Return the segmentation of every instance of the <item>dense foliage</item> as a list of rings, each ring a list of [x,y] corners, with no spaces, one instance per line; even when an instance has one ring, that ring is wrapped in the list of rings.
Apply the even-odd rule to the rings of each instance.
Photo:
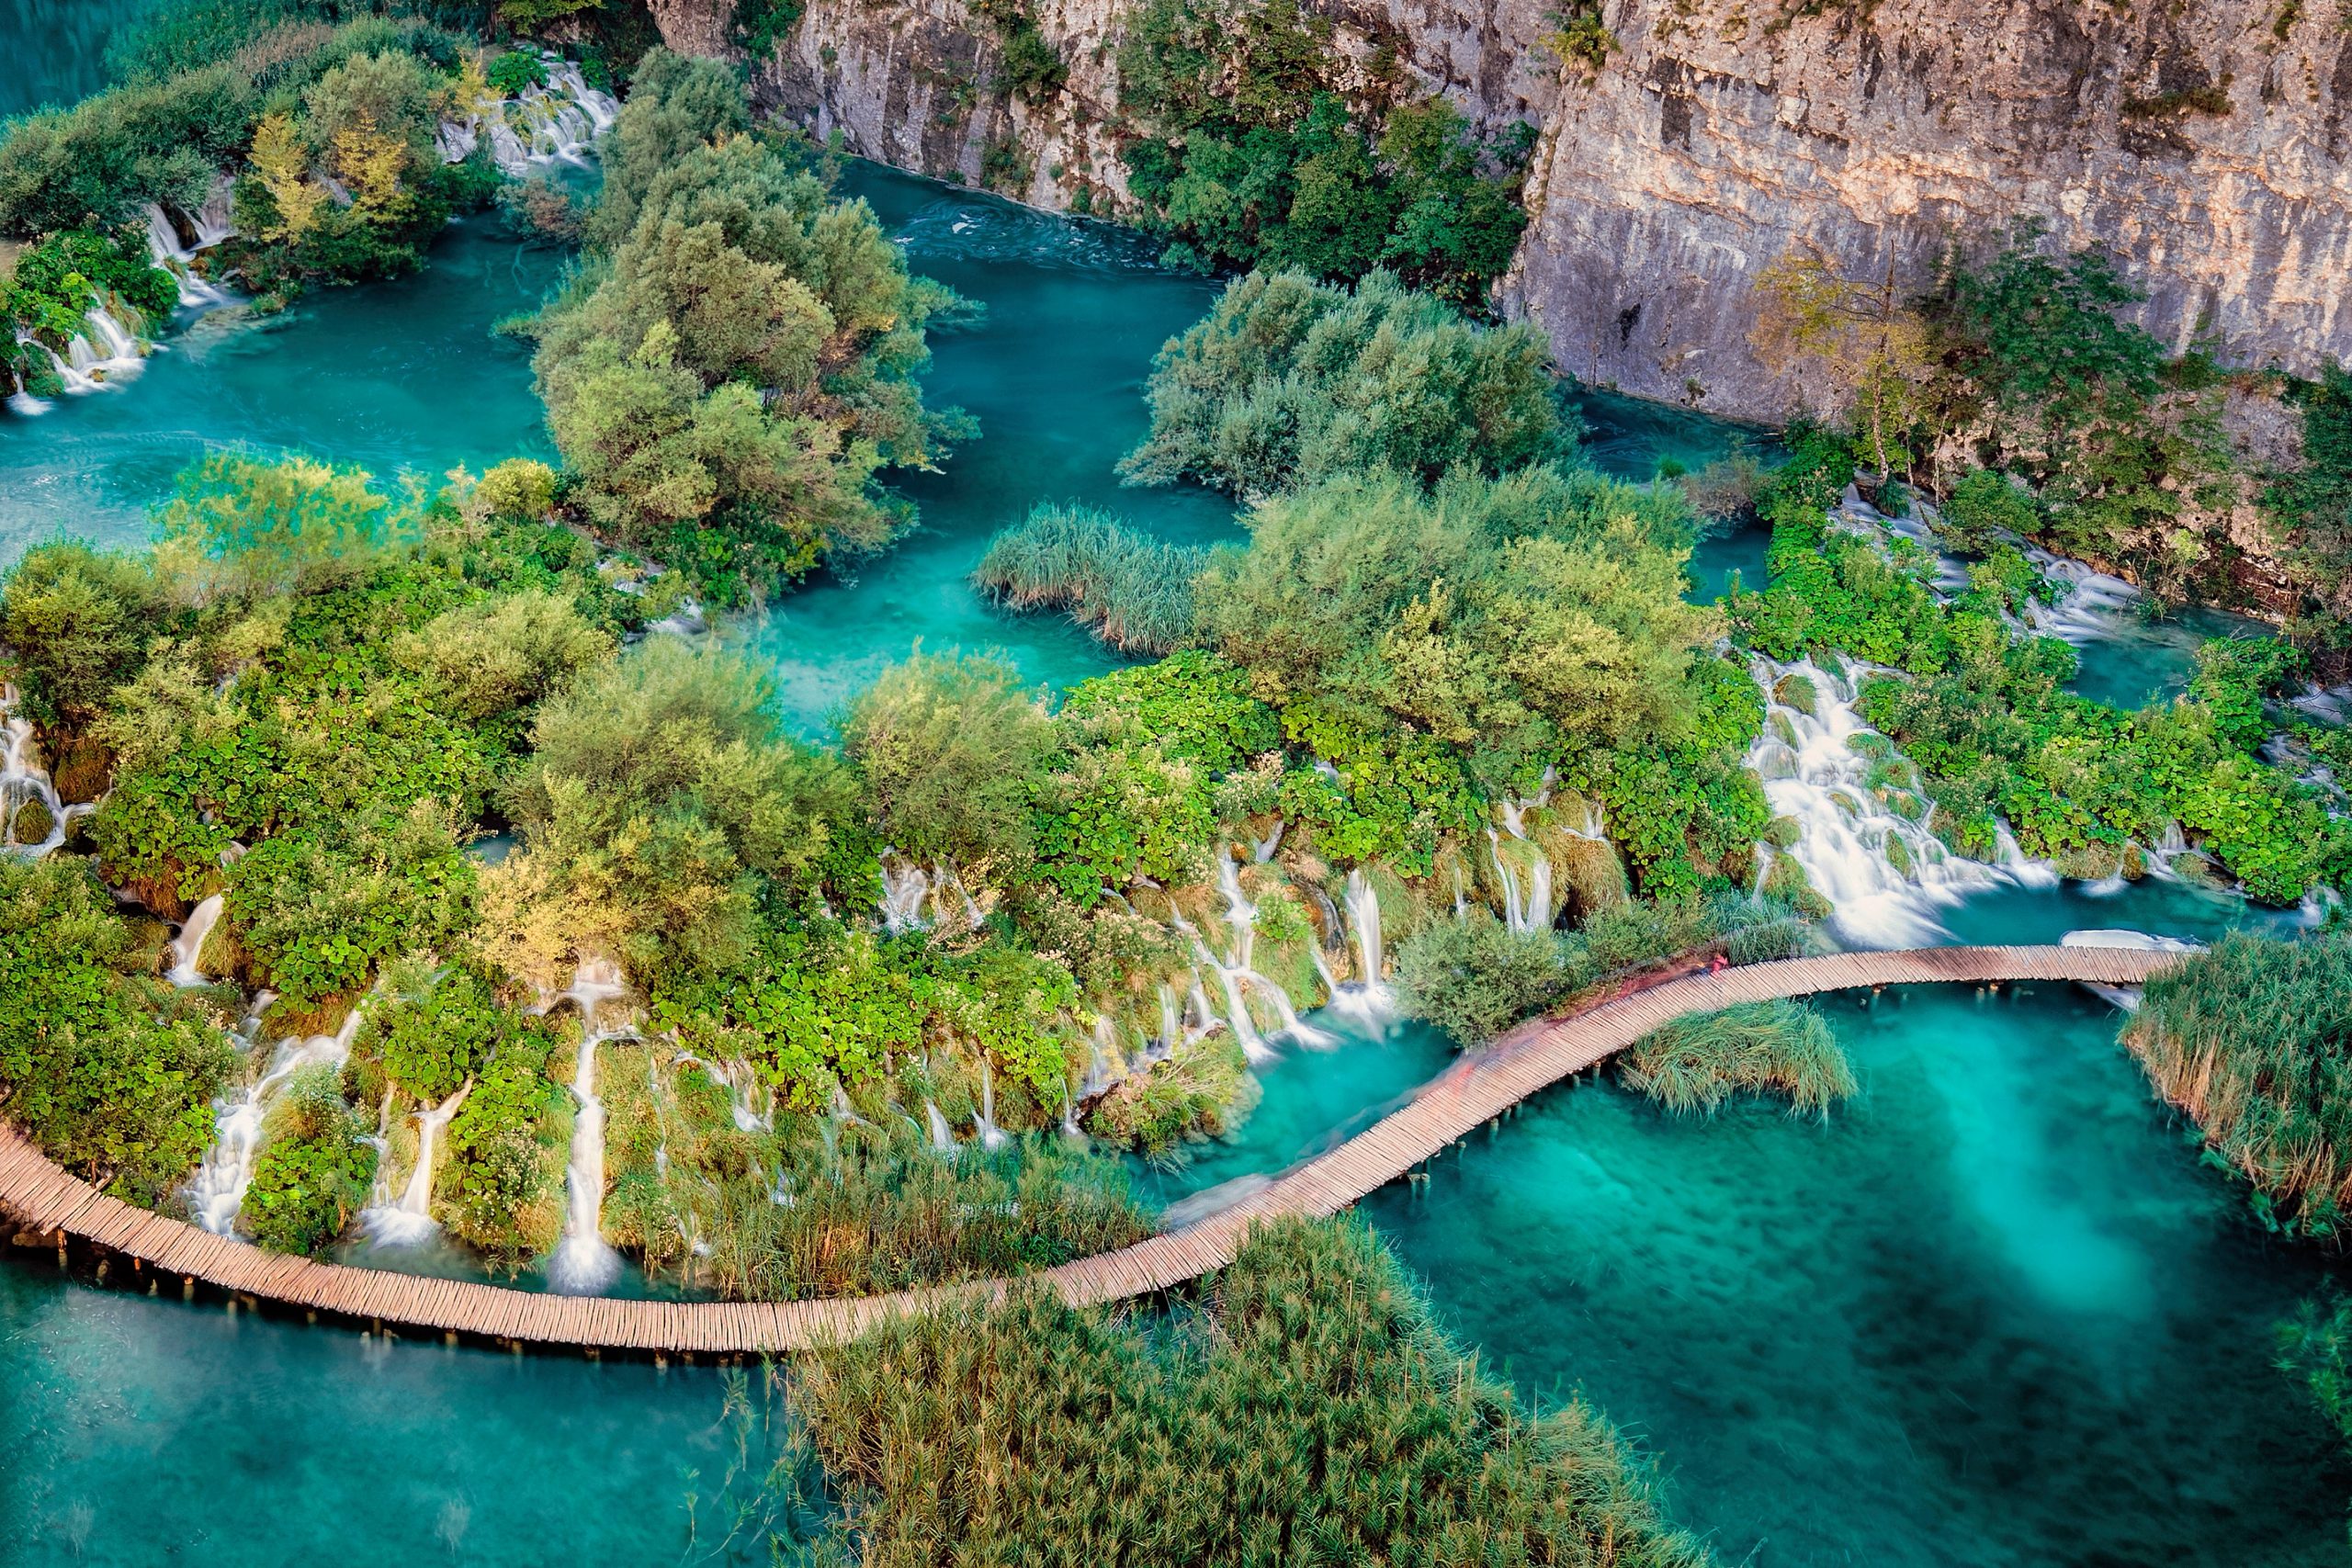
[[[1442,96],[1399,101],[1403,75],[1392,55],[1374,60],[1372,82],[1354,82],[1347,55],[1334,45],[1332,23],[1290,0],[1148,0],[1130,17],[1119,59],[1122,108],[1140,134],[1125,148],[1129,189],[1148,225],[1170,237],[1169,260],[1205,270],[1265,266],[1347,281],[1384,267],[1446,299],[1476,307],[1509,262],[1527,219],[1517,192],[1533,138],[1528,125],[1483,141]]]
[[[656,550],[709,597],[726,604],[755,601],[802,577],[829,555],[880,547],[911,520],[908,508],[879,494],[872,480],[885,466],[930,467],[960,421],[924,410],[913,378],[925,363],[924,322],[956,301],[947,290],[912,276],[863,201],[838,202],[793,144],[750,133],[741,85],[725,66],[653,51],[642,62],[606,154],[608,190],[589,231],[597,246],[567,288],[529,327],[539,343],[535,369],[568,470],[568,499],[607,537]]]
[[[164,1199],[195,1163],[212,1135],[209,1102],[233,1071],[235,1054],[214,1010],[153,977],[154,950],[164,932],[153,924],[142,930],[122,919],[85,861],[33,861],[0,854],[0,1110],[62,1165],[119,1197],[152,1204]]]
[[[1771,362],[1815,367],[1844,389],[1855,457],[1874,470],[1948,491],[1978,466],[2025,481],[2032,498],[2029,533],[2072,555],[2117,565],[2165,592],[2227,593],[2237,550],[2224,520],[2237,493],[2232,456],[2221,429],[2221,377],[2202,352],[2177,356],[2123,314],[2142,298],[2101,251],[2053,252],[2041,223],[2021,220],[1991,247],[1957,249],[1925,299],[1899,293],[1890,280],[1847,277],[1822,257],[1792,254],[1763,276],[1756,343]]]
[[[1663,1520],[1656,1480],[1604,1419],[1580,1399],[1535,1416],[1448,1340],[1391,1256],[1362,1224],[1287,1222],[1257,1229],[1202,1301],[1159,1325],[1066,1308],[1042,1291],[899,1322],[794,1370],[788,1393],[849,1508],[857,1560],[871,1565],[993,1559],[1090,1565],[1114,1555],[1164,1564],[1236,1564],[1283,1561],[1613,1564],[1624,1568],[1704,1564],[1706,1549]],[[768,1476],[769,1486],[795,1493],[811,1478],[787,1468]],[[834,1536],[807,1560],[848,1561],[849,1543]],[[772,1518],[789,1498],[743,1499]]]
[[[1771,484],[1760,509],[1772,526],[1770,589],[1736,597],[1730,608],[1738,636],[1773,658],[1836,654],[1892,670],[1862,680],[1861,712],[1921,770],[1939,833],[1960,852],[1991,860],[2005,821],[2026,850],[2083,874],[2101,877],[2125,866],[2132,844],[2157,844],[2176,822],[2262,900],[2288,904],[2352,871],[2352,840],[2312,787],[2258,755],[2269,731],[2263,706],[2290,670],[2292,652],[2279,644],[2209,643],[2188,692],[2174,702],[2128,715],[2065,692],[2075,660],[2064,643],[2019,633],[2009,619],[2019,594],[2036,594],[2038,578],[2011,547],[1991,533],[2009,502],[1989,485],[1966,495],[1954,544],[1984,548],[1965,591],[1943,604],[1932,588],[1933,560],[1908,540],[1834,526],[1826,512],[1851,468],[1831,441],[1808,438]]]
[[[1577,931],[1512,929],[1480,908],[1460,920],[1429,922],[1406,941],[1397,953],[1398,1001],[1408,1015],[1428,1021],[1464,1047],[1480,1044],[1523,1019],[1550,1010],[1620,976],[1701,950],[1720,950],[1736,964],[1792,957],[1804,947],[1804,927],[1793,909],[1778,900],[1721,894],[1702,903],[1619,904],[1594,910]]]
[[[1252,498],[1383,466],[1426,481],[1455,467],[1495,474],[1568,452],[1577,434],[1576,418],[1560,404],[1543,336],[1530,326],[1481,329],[1439,300],[1404,287],[1391,273],[1373,272],[1351,289],[1295,273],[1255,272],[1227,287],[1211,313],[1160,351],[1148,392],[1153,417],[1151,434],[1120,467],[1132,482],[1160,484],[1189,479]]]

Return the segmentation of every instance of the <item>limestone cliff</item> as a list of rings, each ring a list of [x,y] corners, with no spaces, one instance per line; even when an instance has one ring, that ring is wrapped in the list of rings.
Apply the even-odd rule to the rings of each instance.
[[[2338,0],[2221,0],[2136,7],[2083,0],[1909,0],[1784,8],[1763,0],[1602,0],[1602,17],[1620,47],[1589,81],[1538,45],[1559,0],[1322,0],[1345,51],[1363,60],[1384,45],[1424,83],[1448,93],[1488,130],[1525,118],[1544,131],[1527,195],[1534,218],[1500,299],[1549,333],[1563,367],[1586,378],[1737,416],[1783,414],[1802,389],[1758,363],[1747,344],[1753,277],[1793,244],[1810,244],[1863,272],[1925,283],[1950,240],[1988,242],[2011,214],[2042,215],[2066,241],[2106,243],[2150,296],[2143,321],[2171,344],[2210,339],[2228,362],[2309,371],[2324,357],[2352,358],[2352,311],[2341,303],[2352,265],[2352,35]],[[1036,0],[1036,23],[1070,66],[1067,90],[1035,107],[993,91],[997,32],[961,0],[814,0],[788,45],[754,72],[762,94],[820,132],[841,129],[854,151],[911,169],[991,186],[1044,207],[1118,200],[1116,45],[1123,0]],[[707,53],[724,45],[731,0],[650,0],[673,45]]]

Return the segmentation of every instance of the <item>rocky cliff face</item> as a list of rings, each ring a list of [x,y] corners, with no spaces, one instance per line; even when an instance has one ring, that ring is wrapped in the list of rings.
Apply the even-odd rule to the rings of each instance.
[[[2143,323],[2176,347],[2208,338],[2229,363],[2310,371],[2323,357],[2352,357],[2352,312],[2342,304],[2352,247],[2352,37],[2335,6],[2292,0],[2208,0],[2200,6],[2102,6],[2068,0],[1896,0],[1796,17],[1739,0],[1618,0],[1607,15],[1624,49],[1591,84],[1565,86],[1546,127],[1529,199],[1537,214],[1506,292],[1509,307],[1544,324],[1568,368],[1635,392],[1758,417],[1784,412],[1797,389],[1758,365],[1746,342],[1753,276],[1792,244],[1810,243],[1862,275],[1926,283],[1950,239],[1982,244],[2012,215],[2041,215],[2070,243],[2104,243],[2149,296]]]
[[[2310,371],[2324,358],[2352,358],[2352,36],[2337,0],[2208,0],[2200,6],[2107,5],[2095,0],[1892,0],[1789,9],[1767,0],[1602,0],[1602,17],[1621,46],[1589,81],[1539,46],[1556,0],[1324,0],[1347,51],[1364,60],[1383,46],[1490,130],[1525,118],[1544,131],[1527,195],[1533,219],[1501,302],[1548,332],[1563,367],[1588,379],[1728,414],[1770,419],[1787,412],[1805,389],[1758,363],[1747,344],[1755,276],[1793,245],[1811,245],[1859,273],[1925,285],[1950,243],[1986,243],[2011,215],[2039,214],[2067,242],[2106,243],[2150,296],[2143,320],[2173,344],[2209,339],[2227,362]],[[1066,91],[1035,107],[993,91],[999,35],[961,0],[814,0],[788,46],[754,73],[762,93],[822,133],[838,128],[859,153],[1056,207],[1114,204],[1124,188],[1114,132],[1120,0],[1036,0],[1036,22],[1071,68]],[[651,0],[673,46],[707,52],[723,48],[732,0]]]

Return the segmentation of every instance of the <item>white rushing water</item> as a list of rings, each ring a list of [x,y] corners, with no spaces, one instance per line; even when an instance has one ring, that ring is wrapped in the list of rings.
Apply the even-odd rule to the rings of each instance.
[[[442,139],[443,155],[455,161],[471,152],[477,137],[486,131],[493,162],[509,176],[523,177],[537,168],[558,163],[586,166],[597,138],[617,119],[618,100],[586,84],[578,66],[551,54],[542,56],[548,84],[527,88],[514,98],[504,100],[487,112],[481,126],[460,131],[445,125]]]
[[[288,1079],[301,1068],[321,1064],[339,1065],[346,1059],[362,1020],[361,1010],[355,1005],[335,1034],[281,1042],[273,1052],[269,1066],[256,1082],[237,1095],[215,1101],[215,1136],[187,1191],[190,1213],[199,1226],[217,1235],[232,1235],[260,1148],[267,1106]],[[243,1027],[249,1040],[269,998],[266,991],[257,998]]]
[[[430,1210],[437,1135],[461,1107],[474,1084],[470,1078],[441,1104],[416,1111],[418,1129],[417,1153],[410,1177],[396,1202],[364,1209],[359,1217],[364,1231],[380,1247],[410,1247],[420,1245],[440,1229]]]
[[[5,759],[0,759],[0,842],[11,852],[37,860],[62,845],[72,821],[96,810],[95,805],[63,805],[46,769],[37,762],[33,725],[16,711],[20,697],[12,683],[0,685],[0,738],[5,738]],[[37,805],[48,821],[38,837],[26,838],[40,822],[27,819],[26,810]]]
[[[165,977],[175,987],[187,987],[205,985],[209,978],[199,965],[205,942],[217,923],[224,907],[223,896],[215,893],[196,905],[168,949],[175,960]]]
[[[1973,894],[2009,885],[2052,886],[2058,878],[2049,869],[2028,861],[2001,829],[2002,863],[1995,866],[1952,854],[1930,829],[1932,808],[1915,791],[1916,813],[1895,808],[1901,794],[1871,781],[1882,761],[1895,757],[1890,742],[1862,721],[1855,709],[1856,689],[1806,660],[1785,666],[1758,657],[1753,670],[1769,700],[1766,728],[1748,754],[1774,813],[1794,819],[1799,836],[1785,852],[1803,868],[1813,888],[1835,907],[1830,924],[1842,940],[1863,948],[1928,944],[1944,933],[1939,912]],[[1791,675],[1807,680],[1814,690],[1811,715],[1772,695]],[[1855,744],[1864,736],[1878,739],[1880,757]]]
[[[571,987],[557,999],[571,1001],[581,1013],[582,1031],[572,1087],[578,1104],[566,1173],[567,1204],[563,1235],[547,1266],[549,1289],[564,1294],[598,1294],[608,1289],[620,1274],[622,1258],[601,1236],[601,1208],[605,1186],[605,1109],[596,1093],[595,1054],[600,1043],[628,1035],[629,1030],[605,1031],[598,1015],[604,1006],[627,993],[616,964],[594,959],[580,964]]]

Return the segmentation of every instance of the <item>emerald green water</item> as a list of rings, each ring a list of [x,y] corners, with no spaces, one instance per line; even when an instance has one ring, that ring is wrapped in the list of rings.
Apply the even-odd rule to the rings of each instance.
[[[259,1564],[467,1563],[512,1568],[670,1563],[686,1557],[685,1470],[699,1470],[706,1499],[729,1463],[720,1376],[715,1370],[527,1356],[366,1337],[356,1331],[69,1283],[41,1252],[8,1248],[0,1277],[0,1562],[19,1565],[178,1563],[247,1568]]]
[[[560,274],[560,253],[514,240],[492,218],[455,223],[432,251],[432,265],[414,277],[362,288],[319,289],[279,316],[257,321],[240,307],[211,312],[166,340],[135,380],[84,397],[57,399],[49,412],[29,418],[0,412],[0,561],[58,532],[123,546],[144,541],[147,507],[169,491],[173,476],[209,448],[235,445],[301,450],[390,476],[406,468],[435,479],[458,462],[479,468],[515,453],[552,456],[529,378],[526,344],[491,335],[494,321],[535,306]]]
[[[1709,1126],[1672,1123],[1607,1086],[1562,1090],[1442,1166],[1427,1198],[1385,1191],[1369,1205],[1457,1326],[1539,1393],[1580,1383],[1664,1454],[1682,1515],[1755,1563],[2298,1562],[2340,1559],[2346,1481],[2318,1425],[2263,1361],[2267,1326],[2313,1283],[2316,1265],[2247,1231],[2240,1197],[2197,1164],[2117,1049],[2103,1006],[2056,989],[2017,1002],[1901,992],[1874,1010],[1836,1003],[1870,1091],[1826,1129],[1744,1108]],[[0,1563],[336,1561],[651,1563],[680,1557],[684,1468],[721,1468],[718,1381],[705,1372],[452,1350],[91,1289],[21,1257],[0,1266]],[[1065,621],[996,614],[963,581],[989,535],[1043,500],[1082,500],[1176,540],[1238,539],[1228,502],[1202,491],[1124,490],[1111,469],[1145,428],[1141,388],[1155,349],[1205,310],[1215,286],[1159,272],[1126,236],[863,165],[848,176],[922,270],[989,307],[980,322],[939,333],[928,396],[976,414],[982,431],[935,475],[899,476],[923,523],[899,548],[784,600],[751,635],[776,665],[794,721],[817,732],[848,693],[913,645],[1000,649],[1039,682],[1068,683],[1114,662]],[[54,531],[133,543],[174,472],[209,446],[240,441],[426,475],[548,447],[523,349],[489,328],[542,296],[563,260],[480,220],[453,227],[421,278],[318,296],[266,324],[222,312],[172,341],[136,382],[28,421],[0,415],[0,561]],[[1286,1048],[1241,1136],[1145,1185],[1162,1201],[1283,1166],[1374,1118],[1453,1059],[1433,1034],[1402,1024],[1322,1052]],[[2194,937],[2274,917],[2188,888],[2143,885],[2102,899],[2075,886],[1989,895],[1947,916],[1961,941],[2031,941],[2109,924]],[[0,111],[96,85],[94,40],[133,10],[0,0],[0,39],[28,45],[32,64],[0,85]],[[1748,435],[1698,417],[1590,391],[1576,394],[1604,468],[1647,479],[1665,457],[1695,469]],[[1694,592],[1712,597],[1733,569],[1760,582],[1760,533],[1710,540],[1694,563]],[[2180,654],[2130,644],[2098,682],[2178,681]]]
[[[1555,1090],[1437,1165],[1426,1189],[1386,1188],[1365,1204],[1455,1327],[1532,1393],[1583,1390],[1665,1458],[1679,1517],[1711,1535],[1724,1561],[1771,1568],[1818,1565],[2292,1564],[2344,1562],[2346,1476],[2324,1426],[2267,1359],[2270,1325],[2318,1283],[2318,1264],[2249,1225],[2241,1195],[2203,1168],[2113,1040],[2113,1013],[2069,987],[1978,994],[1927,987],[1826,1004],[1865,1086],[1825,1127],[1749,1103],[1707,1122],[1678,1120],[1605,1083]]]
[[[1112,470],[1148,426],[1142,387],[1159,346],[1204,313],[1216,290],[1208,280],[1168,274],[1152,264],[1154,247],[1109,226],[1062,220],[871,164],[853,164],[842,191],[866,198],[915,269],[986,307],[978,323],[935,331],[925,399],[934,406],[960,406],[978,421],[979,437],[951,453],[939,474],[897,475],[897,486],[921,507],[919,530],[882,556],[820,577],[776,604],[754,636],[759,651],[775,662],[786,709],[803,728],[817,732],[844,698],[920,642],[929,650],[997,651],[1035,680],[1061,687],[1119,662],[1064,616],[1001,615],[974,593],[965,581],[992,535],[1043,502],[1075,502],[1102,507],[1159,536],[1188,544],[1242,539],[1229,500],[1199,489],[1125,489]]]
[[[0,120],[42,107],[69,105],[106,85],[104,52],[119,32],[152,10],[157,0],[0,0],[0,42],[6,44],[8,66],[0,75]]]

